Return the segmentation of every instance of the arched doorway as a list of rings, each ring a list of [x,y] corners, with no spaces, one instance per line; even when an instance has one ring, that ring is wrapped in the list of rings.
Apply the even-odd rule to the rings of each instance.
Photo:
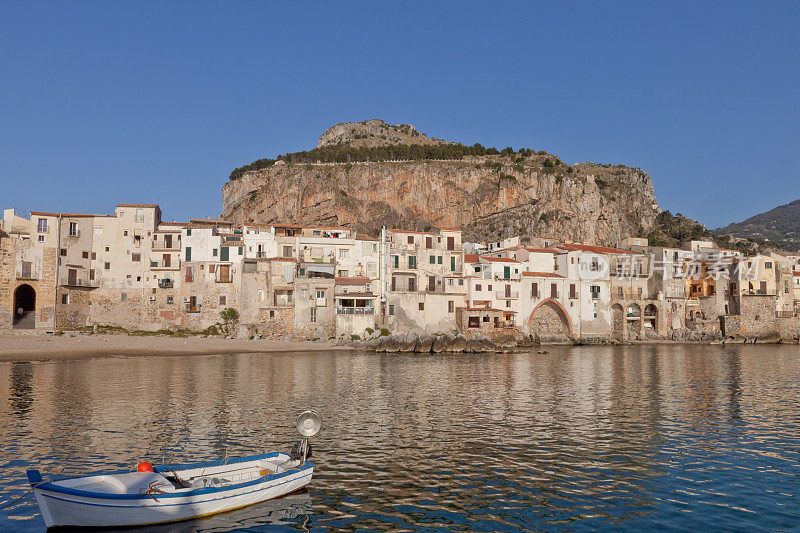
[[[568,339],[571,335],[571,329],[569,319],[562,307],[557,303],[552,300],[546,300],[537,306],[531,314],[529,321],[530,332],[535,335],[544,340],[561,340]]]
[[[30,285],[22,284],[14,291],[13,324],[13,328],[24,329],[35,329],[35,324],[36,296],[35,290]]]
[[[612,307],[612,336],[615,340],[620,341],[624,340],[624,332],[625,314],[621,304],[614,304]]]
[[[658,327],[658,307],[654,304],[649,304],[645,307],[644,316],[645,322],[644,324],[645,328],[650,328],[654,333],[659,334]]]
[[[628,336],[628,340],[636,340],[640,338],[642,323],[641,318],[641,309],[637,304],[633,303],[627,306],[626,317]]]

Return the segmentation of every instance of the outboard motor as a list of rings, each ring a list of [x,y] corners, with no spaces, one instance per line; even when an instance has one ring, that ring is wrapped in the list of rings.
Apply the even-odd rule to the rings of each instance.
[[[289,454],[291,459],[300,461],[300,465],[304,463],[312,456],[312,450],[309,439],[318,433],[321,428],[321,418],[319,414],[314,411],[304,411],[299,417],[297,421],[297,427],[298,431],[304,438],[300,441],[294,444]]]

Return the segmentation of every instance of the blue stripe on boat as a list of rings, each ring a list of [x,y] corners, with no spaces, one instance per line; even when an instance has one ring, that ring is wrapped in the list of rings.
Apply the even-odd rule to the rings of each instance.
[[[307,461],[303,468],[296,468],[282,473],[265,476],[241,483],[228,485],[224,487],[207,487],[181,493],[171,493],[159,494],[157,498],[175,498],[221,492],[262,483],[287,476],[313,468],[313,463]],[[115,494],[87,491],[62,486],[50,482],[41,484],[36,488],[47,491],[84,497],[103,499],[111,499],[136,500],[143,499],[150,500],[153,496],[132,494]],[[182,470],[213,466],[220,466],[219,460],[189,465],[169,465],[161,467],[162,473],[172,470]],[[243,458],[231,459],[226,465],[268,458],[278,457],[278,453]],[[76,476],[68,479],[74,479],[91,476]],[[130,473],[129,470],[115,473]],[[98,473],[93,475],[114,475]]]

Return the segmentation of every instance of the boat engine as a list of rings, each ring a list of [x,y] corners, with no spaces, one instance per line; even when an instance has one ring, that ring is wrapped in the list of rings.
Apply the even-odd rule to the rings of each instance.
[[[297,428],[303,439],[294,444],[290,452],[290,457],[294,460],[300,460],[302,465],[306,460],[312,456],[312,450],[309,439],[317,434],[321,428],[321,418],[319,414],[314,411],[305,411],[298,417],[297,424]]]

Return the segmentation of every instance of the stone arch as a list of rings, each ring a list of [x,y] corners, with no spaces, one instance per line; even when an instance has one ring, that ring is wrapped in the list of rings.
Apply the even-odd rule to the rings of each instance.
[[[651,303],[645,307],[644,314],[644,326],[647,328],[651,328],[656,334],[660,334],[658,326],[658,322],[659,312],[658,308],[655,304]]]
[[[13,317],[13,327],[20,329],[35,329],[36,300],[36,291],[31,285],[25,284],[21,284],[15,290],[14,294]]]
[[[625,326],[625,313],[621,305],[617,303],[612,305],[612,336],[615,340],[620,341],[624,340]]]
[[[540,338],[550,339],[567,338],[572,336],[571,319],[559,301],[549,298],[539,303],[534,309],[531,314],[528,321],[530,332],[536,335]]]
[[[642,328],[642,314],[641,307],[635,303],[631,303],[627,306],[626,313],[627,334],[628,340],[639,340]]]

